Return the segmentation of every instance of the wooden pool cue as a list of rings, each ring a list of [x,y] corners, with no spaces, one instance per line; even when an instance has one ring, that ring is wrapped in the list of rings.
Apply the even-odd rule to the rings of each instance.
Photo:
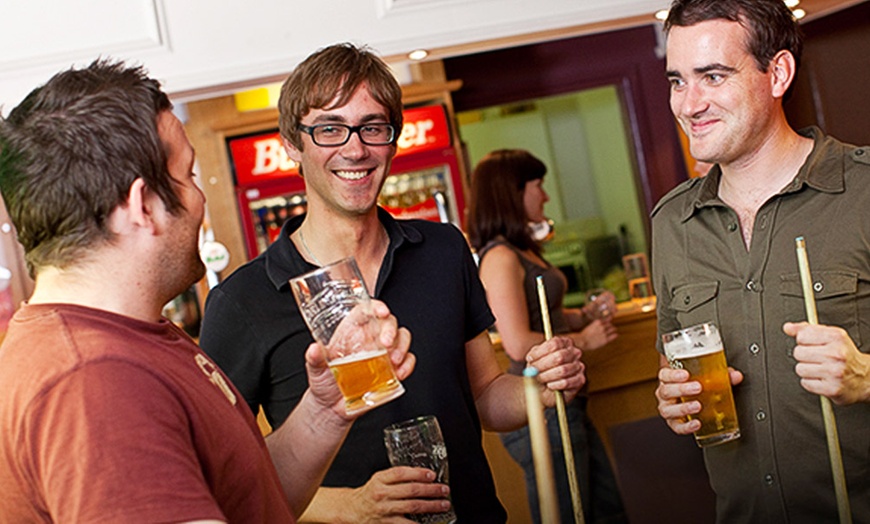
[[[831,467],[834,479],[834,485],[840,524],[851,524],[852,520],[838,435],[837,426],[830,399],[824,396],[819,396],[820,400]],[[802,236],[795,239],[800,276],[808,323],[812,325],[818,324],[818,319],[805,241]]]
[[[523,377],[530,436],[541,522],[547,524],[560,522],[559,506],[555,483],[550,446],[544,413],[544,409],[537,380],[538,370],[530,366],[524,369]]]
[[[584,524],[585,520],[583,515],[582,504],[574,460],[573,447],[568,426],[564,396],[561,391],[554,391],[558,419],[564,457],[574,513],[575,524]],[[545,341],[553,337],[546,294],[542,276],[538,275],[536,279],[537,289],[545,337]]]

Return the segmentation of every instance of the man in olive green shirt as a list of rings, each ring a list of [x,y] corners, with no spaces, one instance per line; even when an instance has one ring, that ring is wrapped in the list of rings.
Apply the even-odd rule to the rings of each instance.
[[[870,222],[861,215],[870,203],[870,151],[838,142],[814,128],[797,133],[788,125],[781,105],[795,77],[802,43],[796,24],[781,0],[676,0],[665,25],[672,111],[689,138],[693,157],[715,165],[706,177],[688,181],[664,197],[653,212],[653,274],[658,296],[659,334],[705,322],[716,322],[721,329],[731,373],[742,436],[738,440],[704,449],[708,472],[717,497],[718,522],[835,522],[838,514],[818,394],[834,401],[853,519],[857,522],[870,522],[870,359],[863,341],[870,340]],[[699,412],[700,402],[690,399],[702,389],[684,370],[669,370],[664,359],[657,393],[660,414],[677,434],[691,434],[701,423],[684,417]],[[806,238],[821,326],[800,322],[806,318],[795,250],[795,237]]]

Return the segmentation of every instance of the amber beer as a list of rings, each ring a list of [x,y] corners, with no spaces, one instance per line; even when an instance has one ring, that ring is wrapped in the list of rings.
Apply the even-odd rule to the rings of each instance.
[[[289,283],[300,312],[314,339],[320,344],[327,362],[345,399],[346,413],[351,414],[382,404],[402,395],[405,391],[395,374],[387,352],[378,342],[381,325],[371,309],[371,301],[355,260],[351,257],[322,267],[316,270],[291,279]]]
[[[329,366],[336,380],[338,386],[345,400],[346,412],[353,413],[370,406],[378,405],[401,395],[404,390],[394,373],[387,351],[383,350],[377,350],[354,354],[330,361]]]
[[[739,438],[740,433],[724,349],[718,330],[714,324],[707,323],[663,335],[665,352],[672,368],[687,370],[690,374],[690,380],[701,382],[702,391],[698,396],[680,398],[684,402],[697,400],[703,409],[697,414],[689,416],[689,420],[698,419],[701,423],[701,428],[695,432],[696,443],[701,447],[716,445]]]

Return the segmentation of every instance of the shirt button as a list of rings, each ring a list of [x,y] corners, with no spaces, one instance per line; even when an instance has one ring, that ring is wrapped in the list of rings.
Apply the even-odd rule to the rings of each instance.
[[[758,290],[758,286],[754,281],[750,280],[746,285],[746,289],[750,291],[754,292]]]
[[[766,414],[763,410],[759,410],[756,414],[756,416],[755,417],[757,421],[763,421],[767,418]]]
[[[754,355],[758,354],[760,350],[760,348],[757,343],[756,345],[754,343],[749,346],[749,351]]]
[[[691,301],[690,295],[689,297],[688,295],[684,297],[684,303],[685,305],[689,305]]]
[[[769,486],[773,485],[774,481],[774,477],[770,474],[766,474],[764,477],[764,483]]]
[[[817,293],[821,292],[824,288],[824,284],[820,281],[818,281],[813,284],[813,290]]]
[[[737,230],[738,226],[736,223],[730,223],[728,226],[728,230],[731,232],[735,232]]]
[[[765,229],[767,222],[767,215],[762,215],[760,218],[760,227],[761,229]]]

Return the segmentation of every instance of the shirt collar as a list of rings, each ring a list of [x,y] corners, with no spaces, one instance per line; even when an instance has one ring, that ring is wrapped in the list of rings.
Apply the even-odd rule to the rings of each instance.
[[[825,135],[818,127],[812,126],[797,132],[802,136],[813,139],[813,147],[809,155],[793,180],[777,194],[781,195],[797,192],[806,186],[825,193],[836,193],[844,191],[844,172],[845,168],[839,150],[843,147],[837,141]],[[722,173],[720,166],[715,164],[701,182],[695,197],[688,201],[681,218],[685,222],[699,209],[705,207],[726,206],[717,194]]]
[[[302,224],[306,215],[302,214],[291,218],[283,225],[279,236],[271,246],[260,256],[264,258],[266,274],[277,290],[289,284],[289,279],[317,268],[304,260],[290,237]],[[412,221],[398,221],[382,208],[378,207],[378,218],[387,232],[389,239],[388,251],[385,257],[385,262],[387,269],[391,268],[394,252],[405,243],[417,244],[423,241],[423,235]]]

